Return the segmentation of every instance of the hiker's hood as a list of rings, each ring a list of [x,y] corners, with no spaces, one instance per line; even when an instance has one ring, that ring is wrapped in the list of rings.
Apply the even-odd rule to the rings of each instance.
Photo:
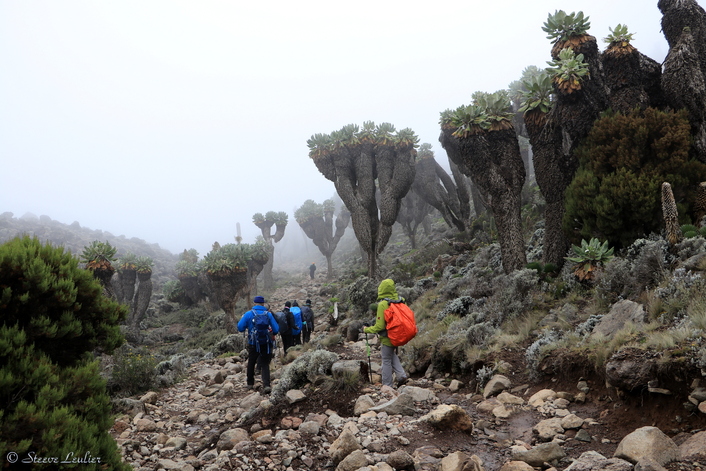
[[[380,284],[378,288],[378,300],[382,299],[387,298],[394,300],[398,300],[398,294],[396,290],[394,281],[391,279],[384,279]]]

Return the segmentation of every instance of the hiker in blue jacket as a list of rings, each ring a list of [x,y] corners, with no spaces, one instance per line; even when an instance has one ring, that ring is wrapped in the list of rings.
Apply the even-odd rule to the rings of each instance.
[[[270,380],[270,371],[269,366],[274,348],[274,335],[279,332],[279,325],[270,311],[264,306],[265,300],[262,296],[256,296],[253,301],[254,305],[251,310],[245,312],[237,325],[239,333],[248,330],[248,360],[246,372],[247,389],[253,389],[256,363],[261,372],[263,387],[263,393],[267,394],[271,393]]]
[[[295,322],[295,326],[292,330],[294,345],[301,345],[302,343],[301,334],[303,325],[302,320],[302,312],[296,300],[294,300],[290,310],[294,317]]]

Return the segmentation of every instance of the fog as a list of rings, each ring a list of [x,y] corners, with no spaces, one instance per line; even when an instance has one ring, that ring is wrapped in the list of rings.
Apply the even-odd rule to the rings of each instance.
[[[591,33],[601,41],[617,23],[626,24],[635,35],[633,43],[641,52],[661,62],[668,53],[655,0],[539,0],[403,2],[360,1],[353,4],[321,1],[277,2],[212,1],[28,2],[0,1],[0,212],[11,211],[18,217],[30,212],[64,222],[144,239],[176,253],[194,247],[203,256],[214,241],[233,242],[238,222],[245,242],[252,243],[260,232],[252,222],[254,212],[286,211],[290,218],[286,237],[303,237],[292,215],[307,198],[320,202],[336,194],[333,184],[323,178],[309,158],[306,141],[313,133],[328,133],[349,123],[390,122],[398,128],[412,127],[422,142],[431,142],[439,162],[447,159],[438,143],[440,111],[469,103],[472,92],[505,89],[529,64],[545,68],[551,46],[540,26],[554,10],[582,11],[591,18]]]

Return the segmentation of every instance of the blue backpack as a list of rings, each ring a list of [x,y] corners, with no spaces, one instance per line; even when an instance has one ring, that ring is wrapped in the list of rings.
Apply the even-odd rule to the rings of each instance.
[[[270,332],[269,312],[256,310],[252,309],[253,315],[252,324],[249,330],[249,343],[255,346],[257,351],[260,352],[262,347],[266,346],[268,354],[270,352],[270,348],[273,342],[272,336]]]
[[[293,306],[290,310],[292,313],[294,317],[295,323],[295,328],[292,329],[292,335],[297,335],[301,333],[302,325],[302,313],[300,308],[296,306]]]

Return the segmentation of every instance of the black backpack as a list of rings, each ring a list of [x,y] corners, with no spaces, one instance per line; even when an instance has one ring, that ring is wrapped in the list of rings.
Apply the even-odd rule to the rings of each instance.
[[[308,306],[304,306],[302,309],[302,320],[305,326],[302,330],[309,331],[314,331],[314,315],[312,309]]]
[[[273,314],[277,322],[279,327],[279,331],[280,335],[286,335],[290,334],[289,327],[285,312],[280,311]]]
[[[263,346],[266,346],[268,354],[273,340],[270,332],[269,311],[252,310],[253,314],[252,324],[249,331],[250,340],[249,343],[255,346],[258,352],[260,351]]]

